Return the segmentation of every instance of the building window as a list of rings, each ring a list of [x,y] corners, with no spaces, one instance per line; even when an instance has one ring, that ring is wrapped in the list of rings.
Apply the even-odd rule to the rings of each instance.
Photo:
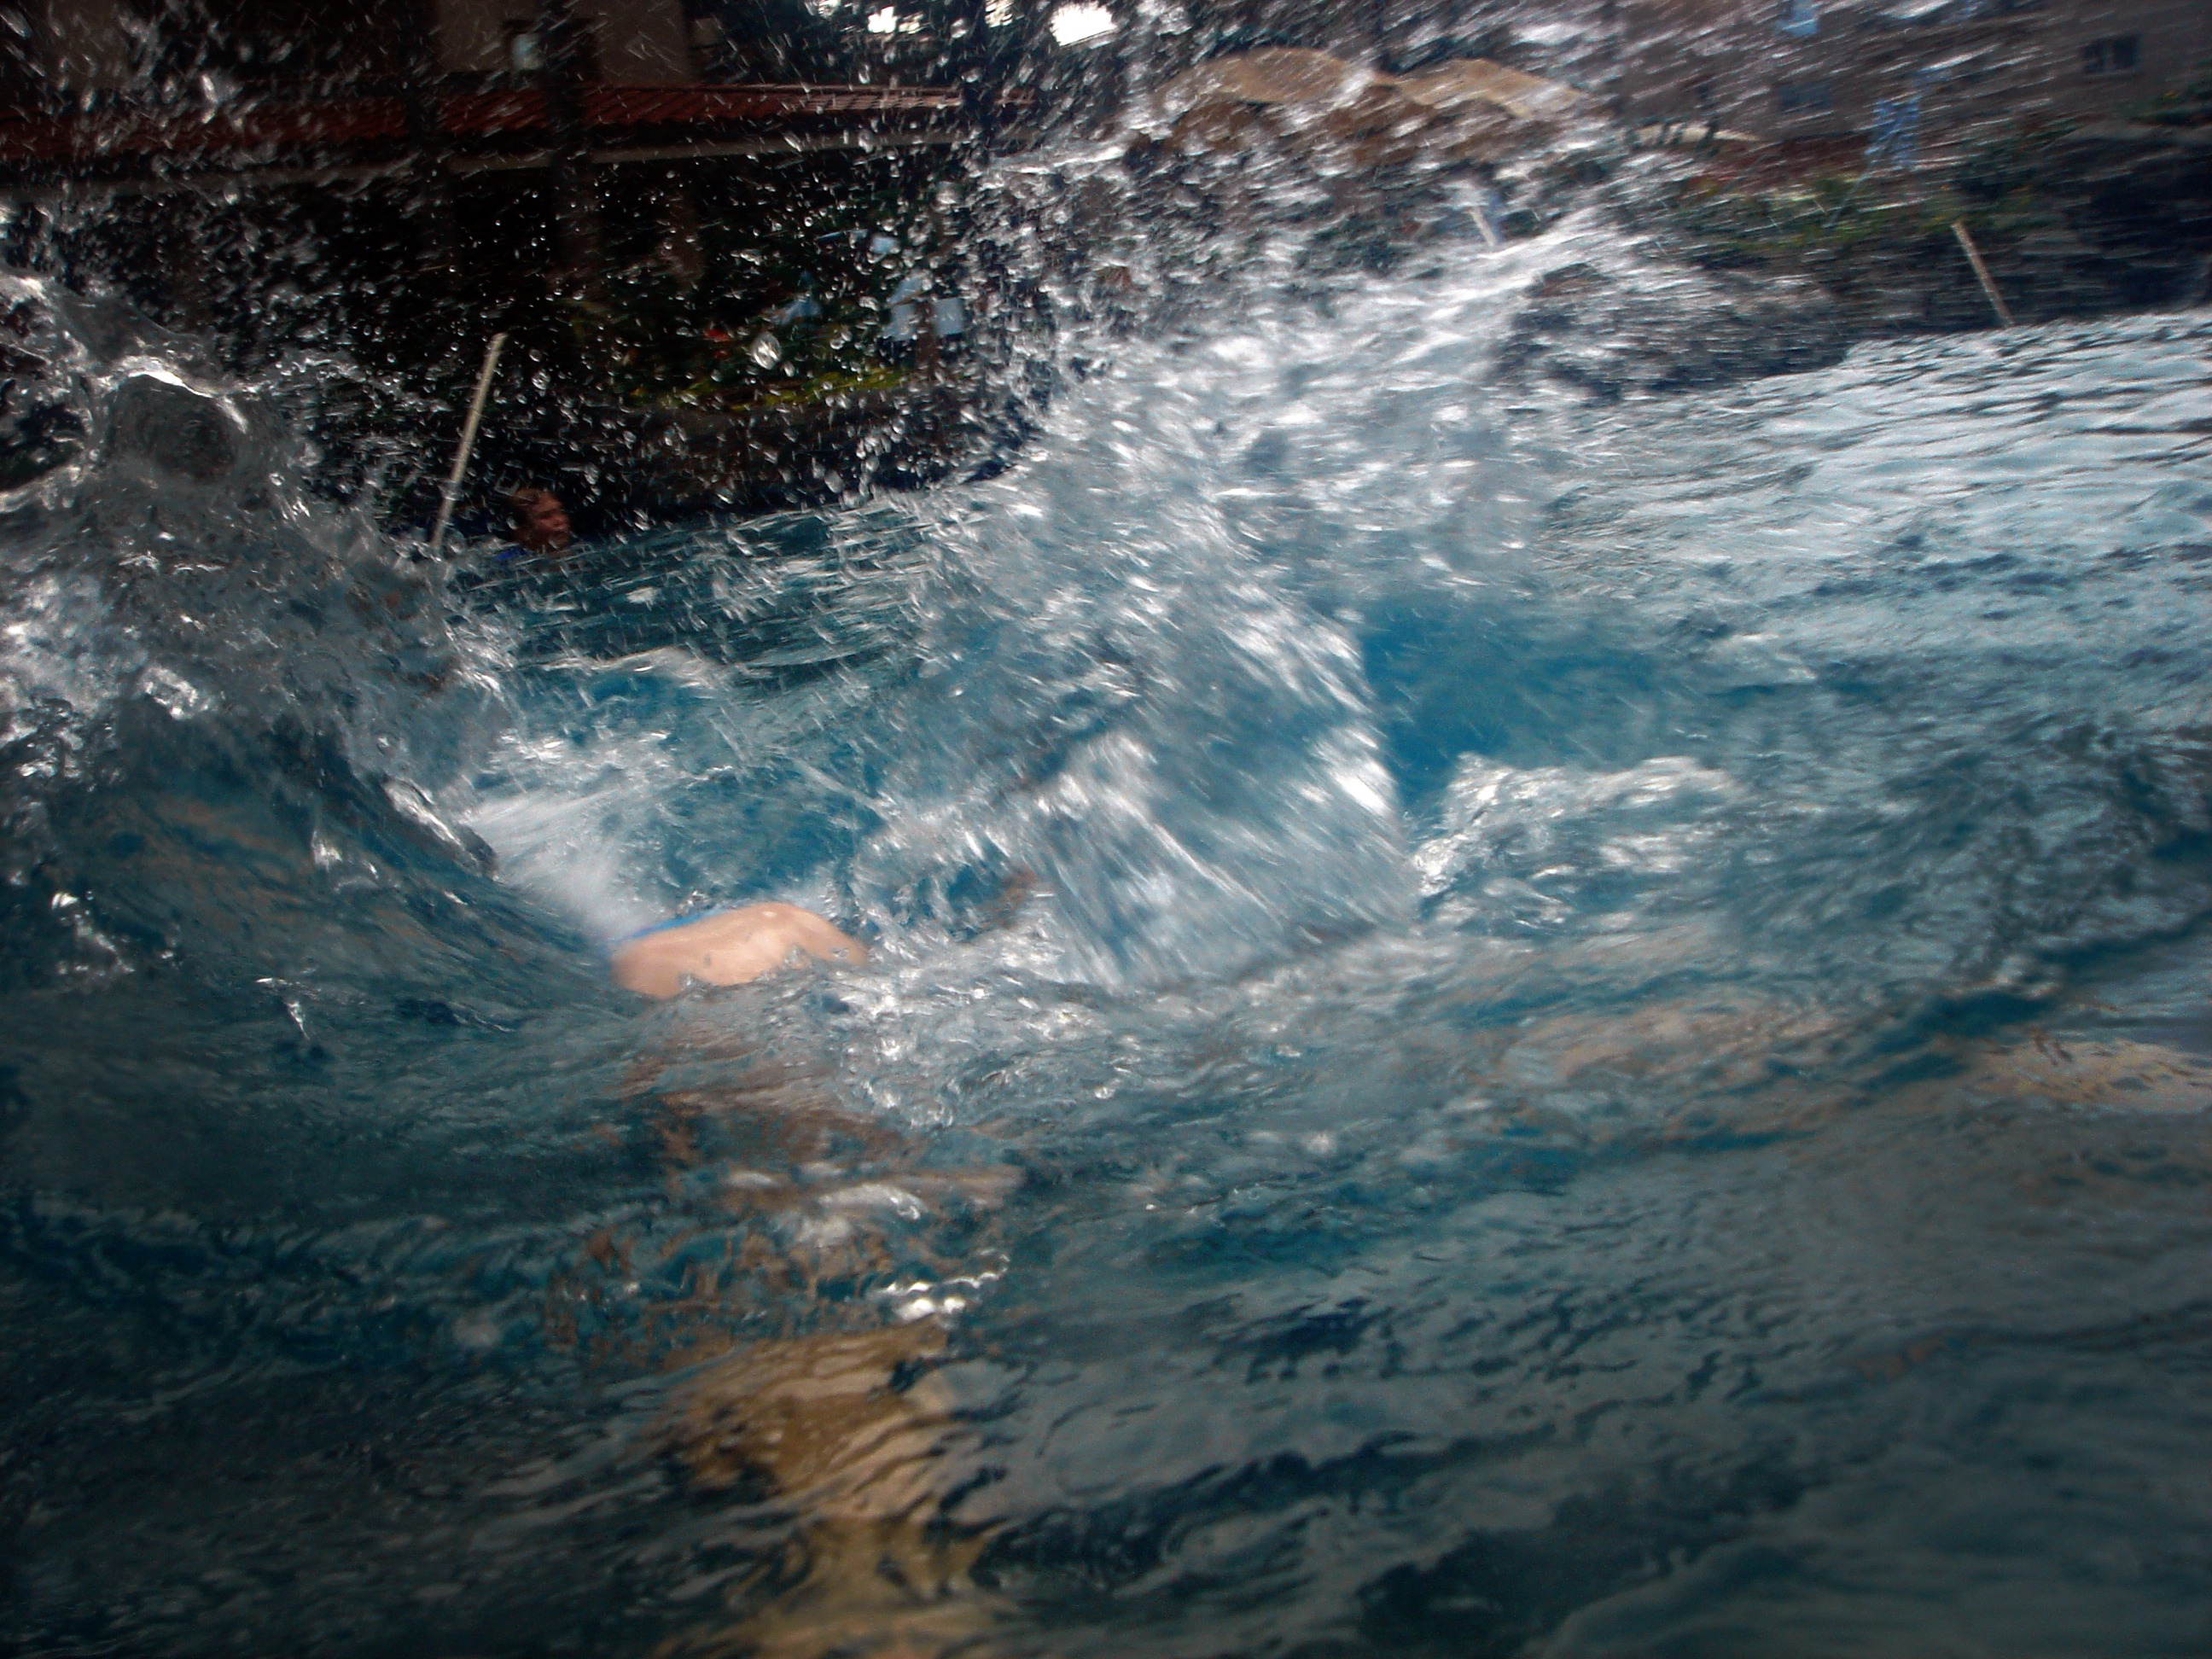
[[[512,73],[520,76],[535,76],[544,70],[544,62],[540,37],[533,25],[526,22],[509,21],[503,26],[505,67]]]
[[[533,21],[510,21],[502,25],[503,44],[502,66],[509,75],[520,79],[534,79],[551,67],[548,54],[548,40]],[[600,80],[597,29],[592,22],[580,20],[573,24],[568,44],[568,70],[576,78],[586,82]]]
[[[1118,22],[1106,6],[1085,0],[1056,5],[1048,16],[1048,27],[1055,43],[1062,46],[1087,45],[1109,38],[1118,32]]]
[[[2129,74],[2137,70],[2140,54],[2140,37],[2132,34],[2090,41],[2082,46],[2082,71],[2088,75]]]
[[[1778,33],[1800,38],[1810,38],[1817,35],[1819,31],[1819,0],[1780,0],[1776,26]]]
[[[1778,111],[1785,115],[1826,112],[1832,109],[1832,92],[1829,82],[1781,82],[1775,86],[1775,97]]]
[[[1917,139],[1921,100],[1917,93],[1905,97],[1875,100],[1872,108],[1867,156],[1869,165],[1882,161],[1909,169],[1917,164]]]

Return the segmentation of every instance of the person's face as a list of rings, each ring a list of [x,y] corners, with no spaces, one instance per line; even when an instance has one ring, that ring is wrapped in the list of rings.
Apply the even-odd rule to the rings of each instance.
[[[556,555],[567,550],[572,537],[571,525],[564,507],[557,500],[550,497],[535,502],[526,508],[515,532],[517,544],[531,552]]]

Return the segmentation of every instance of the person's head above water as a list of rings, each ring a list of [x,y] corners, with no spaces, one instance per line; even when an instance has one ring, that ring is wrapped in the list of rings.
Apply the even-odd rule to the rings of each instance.
[[[506,497],[514,543],[526,552],[556,558],[569,550],[573,532],[564,504],[550,490],[535,487],[523,487],[510,490]]]

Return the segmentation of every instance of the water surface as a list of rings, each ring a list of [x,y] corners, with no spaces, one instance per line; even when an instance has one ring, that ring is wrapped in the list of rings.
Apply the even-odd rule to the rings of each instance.
[[[591,555],[565,578],[446,591],[361,525],[294,493],[281,420],[163,342],[56,331],[94,446],[10,509],[4,646],[9,950],[0,1140],[9,1643],[39,1652],[778,1652],[1164,1653],[2178,1653],[2203,1647],[2212,1525],[2203,1480],[2212,1035],[2202,1014],[2212,841],[2203,641],[2212,607],[2211,319],[2198,312],[1861,348],[1834,370],[1608,407],[1497,381],[1487,363],[1513,297],[1584,232],[1164,341],[1119,343],[1000,477],[820,517],[693,529]],[[871,963],[645,1008],[605,985],[607,944],[659,915],[770,896],[811,905],[869,939]],[[234,465],[185,483],[131,410],[178,396],[218,412]]]

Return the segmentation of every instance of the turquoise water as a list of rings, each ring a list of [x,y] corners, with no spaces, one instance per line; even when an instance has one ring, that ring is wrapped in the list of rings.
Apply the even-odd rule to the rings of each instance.
[[[194,373],[182,343],[55,325],[94,447],[6,510],[7,1033],[0,1067],[0,1397],[8,1567],[0,1640],[32,1653],[1983,1654],[2200,1652],[2212,1569],[2206,1434],[2212,766],[2203,641],[2212,600],[2212,318],[2191,313],[1861,348],[1834,370],[1605,408],[1496,382],[1486,364],[1515,294],[1580,251],[1575,230],[1163,343],[1121,343],[1003,477],[821,517],[693,530],[588,556],[568,580],[447,591],[360,523],[307,501],[271,397]],[[641,1007],[605,983],[607,943],[676,911],[772,897],[811,905],[869,940],[868,965]],[[229,461],[180,470],[158,434],[191,417]]]

